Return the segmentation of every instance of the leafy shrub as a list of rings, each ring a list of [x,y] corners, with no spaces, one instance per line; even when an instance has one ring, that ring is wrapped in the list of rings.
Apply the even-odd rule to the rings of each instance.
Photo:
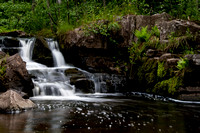
[[[157,26],[154,26],[153,28],[152,26],[151,35],[158,37],[160,37],[160,31]]]
[[[178,61],[177,66],[178,69],[180,70],[184,69],[189,66],[189,60],[186,58],[182,58],[180,59],[182,60]]]
[[[149,33],[147,29],[148,27],[147,25],[146,27],[142,27],[141,30],[137,30],[135,31],[135,35],[138,39],[138,43],[146,42],[149,41],[150,37],[151,37],[151,33],[150,32]]]

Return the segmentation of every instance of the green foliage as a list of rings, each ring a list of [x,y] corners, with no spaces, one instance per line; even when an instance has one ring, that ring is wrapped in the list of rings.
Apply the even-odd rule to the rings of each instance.
[[[158,78],[162,78],[165,77],[166,73],[167,73],[164,66],[164,62],[158,62],[158,66],[157,73]]]
[[[200,20],[199,13],[199,3],[195,0],[185,0],[187,1],[179,0],[174,1],[168,0],[162,0],[161,2],[153,1],[149,1],[141,0],[143,1],[135,0],[118,0],[120,1],[112,0],[106,1],[104,6],[103,1],[95,0],[83,0],[85,1],[62,0],[62,4],[58,4],[57,1],[47,0],[24,1],[20,0],[16,1],[9,0],[0,3],[0,26],[1,32],[14,29],[23,30],[27,32],[36,33],[44,29],[51,29],[52,33],[62,34],[62,33],[85,24],[89,24],[101,20],[108,20],[109,22],[113,22],[121,16],[129,14],[143,14],[148,15],[157,13],[166,12],[176,17],[187,19],[189,18],[193,20]],[[154,31],[154,35],[158,37],[160,32],[155,28],[151,30]],[[109,28],[117,28],[117,23],[110,23]],[[141,36],[142,40],[148,39],[148,33],[147,36]],[[105,34],[105,31],[101,31],[102,34]]]
[[[6,67],[4,66],[0,66],[0,79],[4,78],[4,77],[6,73]]]
[[[162,93],[166,94],[170,94],[174,95],[174,94],[177,90],[182,84],[182,81],[179,77],[175,76],[166,80],[164,80],[160,82],[157,83],[154,87],[153,92],[155,93],[157,93],[164,94]]]
[[[120,25],[116,22],[108,22],[101,21],[93,23],[92,23],[88,25],[84,26],[84,27],[83,29],[86,36],[90,35],[91,33],[95,34],[99,34],[104,36],[108,36],[110,35],[110,31],[116,31],[120,29]]]
[[[62,21],[64,22],[60,22],[57,28],[57,34],[62,34],[66,33],[66,32],[74,29],[74,26],[68,23],[69,22]]]
[[[153,36],[160,37],[160,31],[157,26],[153,26],[155,27],[152,27],[151,34]]]
[[[142,58],[142,54],[144,53],[146,47],[144,42],[144,44],[136,43],[133,42],[132,46],[128,48],[128,51],[130,55],[129,56],[130,63],[133,64],[136,62],[134,61],[140,60]]]
[[[2,32],[6,31],[6,29],[10,30],[17,29],[24,29],[26,25],[26,14],[31,8],[31,4],[22,2],[23,3],[17,4],[19,3],[14,4],[10,1],[2,3],[0,5],[0,18],[1,16],[0,22],[0,26],[2,30],[0,31]]]
[[[181,60],[179,62],[178,60],[177,67],[180,71],[181,70],[182,70],[189,66],[189,60],[186,58],[181,58]]]
[[[113,31],[117,31],[121,28],[119,24],[116,22],[110,22],[108,25],[108,30]]]
[[[149,41],[150,37],[151,37],[151,33],[150,32],[149,33],[147,29],[148,27],[147,25],[146,27],[142,27],[141,30],[137,30],[135,31],[135,35],[138,39],[138,43],[146,42]]]

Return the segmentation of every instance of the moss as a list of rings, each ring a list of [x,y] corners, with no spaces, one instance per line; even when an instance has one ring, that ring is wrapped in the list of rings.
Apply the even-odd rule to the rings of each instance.
[[[167,70],[165,70],[164,63],[165,62],[158,62],[158,66],[157,73],[158,78],[162,78],[166,76],[167,72]]]
[[[142,85],[141,86],[142,88],[146,87],[144,88],[150,88],[155,84],[157,77],[157,73],[156,75],[157,69],[157,64],[158,64],[156,60],[152,59],[143,59],[143,63],[142,66],[138,68],[137,77],[138,77],[137,80],[138,78],[138,83]]]
[[[179,77],[175,76],[171,78],[169,78],[169,79],[158,82],[154,87],[155,88],[151,91],[158,94],[167,95],[174,95],[174,94],[182,84],[182,79]]]

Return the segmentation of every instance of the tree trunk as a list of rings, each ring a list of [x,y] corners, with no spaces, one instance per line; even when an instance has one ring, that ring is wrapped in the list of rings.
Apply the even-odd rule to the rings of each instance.
[[[103,0],[103,5],[105,8],[106,4],[106,0]]]
[[[36,4],[35,0],[32,0],[32,11],[34,11]]]
[[[57,0],[57,3],[60,5],[62,2],[62,0]]]
[[[199,7],[198,3],[199,4],[198,0],[196,0],[196,4],[197,12],[197,17],[199,14],[199,8],[198,5]]]

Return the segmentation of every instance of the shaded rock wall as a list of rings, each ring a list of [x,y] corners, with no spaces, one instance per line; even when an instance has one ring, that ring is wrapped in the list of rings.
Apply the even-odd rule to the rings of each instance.
[[[58,37],[61,49],[67,61],[79,67],[95,73],[101,73],[118,74],[123,75],[129,78],[130,66],[131,65],[126,63],[129,62],[129,56],[128,49],[132,44],[132,42],[137,42],[137,38],[134,34],[136,30],[139,30],[143,27],[148,26],[148,30],[150,31],[152,27],[157,26],[160,31],[159,44],[164,46],[167,48],[162,50],[154,49],[148,49],[146,52],[146,58],[158,62],[165,62],[164,64],[165,68],[174,70],[173,71],[174,74],[177,69],[177,62],[180,61],[180,57],[183,57],[183,53],[185,48],[191,49],[191,48],[198,52],[200,47],[200,43],[199,36],[200,26],[195,23],[190,21],[174,19],[169,15],[165,13],[161,14],[156,14],[151,16],[137,15],[129,15],[116,19],[116,20],[120,26],[120,30],[113,30],[108,32],[109,34],[108,36],[104,36],[98,33],[92,33],[88,36],[85,35],[84,27],[81,27],[62,35]],[[197,59],[195,55],[191,60],[195,61],[196,65],[192,65],[190,69],[192,72],[186,73],[184,81],[184,85],[182,89],[184,93],[180,93],[181,88],[178,90],[180,94],[185,94],[189,92],[187,88],[191,86],[198,88],[199,84],[199,77],[197,77],[195,73],[198,73],[199,67],[198,68],[199,59]],[[153,74],[152,71],[159,69],[157,68],[152,68],[146,76],[147,80],[145,78],[146,85],[151,82]],[[131,88],[138,87],[143,84],[145,84],[144,82],[139,85],[137,81],[130,81],[128,84]],[[170,39],[172,35],[178,39],[172,43]],[[187,77],[193,77],[193,82],[187,82]],[[139,68],[144,64],[138,63],[135,67]],[[101,21],[97,23],[107,24],[107,21]],[[195,35],[195,39],[190,37],[190,35],[194,37]],[[173,53],[171,53],[170,49],[173,49]],[[157,83],[154,81],[154,85]],[[131,90],[137,90],[136,88]],[[180,41],[182,44],[179,45]],[[194,93],[198,91],[193,91]]]

